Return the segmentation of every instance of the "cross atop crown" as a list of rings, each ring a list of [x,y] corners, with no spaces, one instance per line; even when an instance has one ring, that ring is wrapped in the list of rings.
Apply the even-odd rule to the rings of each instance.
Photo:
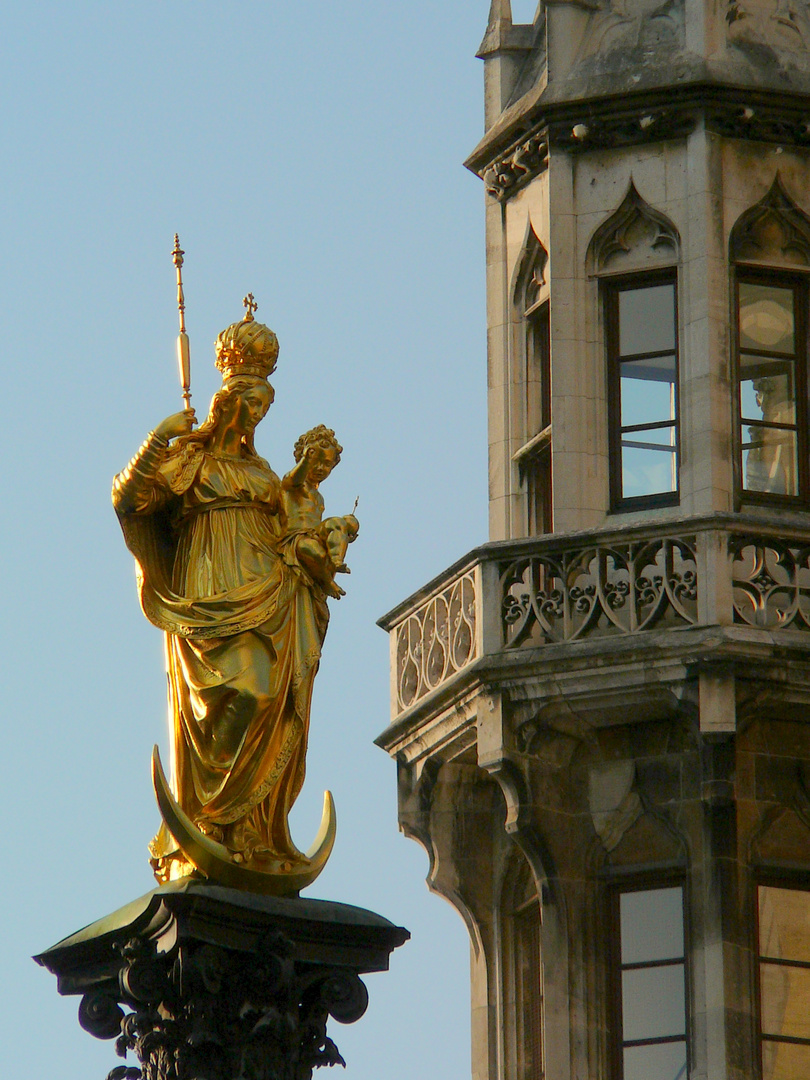
[[[253,321],[254,315],[258,308],[258,304],[255,302],[253,294],[249,293],[246,297],[243,298],[243,306],[247,309],[244,317],[244,321],[247,322]]]

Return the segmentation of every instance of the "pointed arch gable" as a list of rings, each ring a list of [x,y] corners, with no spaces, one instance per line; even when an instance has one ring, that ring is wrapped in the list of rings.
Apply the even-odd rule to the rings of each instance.
[[[549,257],[547,250],[537,235],[530,217],[528,217],[524,240],[517,260],[513,277],[511,293],[514,304],[520,316],[527,314],[545,297],[547,282],[547,268]]]
[[[769,190],[760,200],[742,214],[732,228],[729,240],[729,254],[733,262],[762,263],[771,266],[810,267],[810,218],[789,195],[778,171]]]
[[[618,208],[594,233],[588,247],[586,262],[590,274],[640,269],[650,265],[670,265],[678,259],[680,248],[680,239],[677,228],[669,218],[646,202],[638,192],[631,177],[626,195]]]

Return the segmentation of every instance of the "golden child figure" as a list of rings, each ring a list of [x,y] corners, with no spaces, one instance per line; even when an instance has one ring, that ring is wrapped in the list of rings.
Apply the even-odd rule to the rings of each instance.
[[[348,544],[355,540],[359,531],[359,522],[353,514],[323,519],[324,501],[319,489],[320,483],[328,477],[341,458],[342,448],[336,440],[334,431],[321,424],[299,437],[294,448],[295,467],[282,480],[283,501],[287,522],[287,542],[291,542],[297,560],[329,596],[339,598],[346,593],[335,582],[336,572],[351,573],[344,561]]]

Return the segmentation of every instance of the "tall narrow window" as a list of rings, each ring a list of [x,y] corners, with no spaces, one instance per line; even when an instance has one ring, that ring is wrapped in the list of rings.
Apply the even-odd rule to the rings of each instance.
[[[541,958],[541,908],[533,878],[525,865],[521,865],[507,877],[502,903],[502,928],[504,944],[504,1010],[506,1075],[515,1080],[543,1080],[543,978]]]
[[[616,1014],[615,1075],[622,1080],[684,1080],[687,1074],[687,1028],[683,885],[672,886],[624,891],[616,893],[614,919],[616,950]]]
[[[552,531],[552,510],[550,348],[549,306],[547,301],[526,312],[526,370],[525,374],[527,429],[532,435],[519,452],[520,469],[527,495],[527,523],[529,535],[537,535]]]
[[[673,271],[662,274],[638,276],[607,284],[605,288],[610,425],[611,479],[611,503],[615,510],[678,503],[678,362],[676,281]]]
[[[784,275],[740,272],[737,282],[738,403],[741,488],[744,493],[757,499],[792,501],[808,497],[806,374],[807,337],[805,299],[806,287],[801,279]]]
[[[759,984],[760,996],[760,1022],[763,1080],[791,1080],[810,1076],[810,912],[810,891],[761,884],[758,889]]]
[[[549,311],[549,289],[547,278],[548,253],[528,219],[522,250],[517,261],[512,287],[513,362],[510,376],[512,388],[511,437],[516,447],[512,456],[524,508],[523,521],[515,524],[515,536],[525,529],[526,535],[538,535],[552,530],[551,345]]]

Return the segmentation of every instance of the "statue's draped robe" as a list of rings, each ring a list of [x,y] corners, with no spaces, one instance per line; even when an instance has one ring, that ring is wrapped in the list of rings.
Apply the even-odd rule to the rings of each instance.
[[[301,859],[289,835],[287,815],[303,784],[312,688],[329,615],[323,594],[299,567],[290,543],[278,554],[283,525],[280,481],[264,459],[211,454],[190,443],[171,451],[150,482],[138,477],[126,511],[117,510],[128,546],[136,558],[141,604],[148,619],[165,632],[173,758],[173,784],[177,801],[198,827],[249,859],[252,854]],[[154,860],[171,855],[177,848],[164,826],[151,845]]]

